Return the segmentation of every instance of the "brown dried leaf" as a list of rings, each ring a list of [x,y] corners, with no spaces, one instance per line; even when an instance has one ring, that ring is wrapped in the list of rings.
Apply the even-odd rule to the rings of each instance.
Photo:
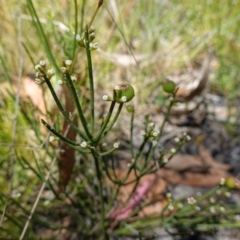
[[[61,153],[59,155],[59,175],[58,190],[59,195],[67,185],[69,181],[74,165],[75,161],[75,150],[67,145],[67,144],[63,142],[62,145],[61,149],[62,149]],[[65,108],[67,112],[73,112],[74,110],[74,104],[69,92],[66,86],[63,87],[63,92],[65,99]],[[70,127],[66,120],[64,120],[62,134],[67,138],[73,141],[75,141],[76,137],[76,131]],[[74,124],[77,126],[78,122],[76,116],[73,120]]]
[[[163,193],[167,185],[165,181],[157,176],[157,174],[149,174],[141,178],[135,189],[135,182],[128,185],[121,187],[120,193],[117,197],[119,204],[112,212],[109,217],[111,219],[116,221],[120,221],[130,216],[132,212],[136,209],[140,207],[137,217],[142,217],[147,215],[151,215],[157,213],[159,214],[166,205],[166,201],[165,197]],[[126,175],[128,170],[122,170],[117,170],[116,174],[120,178]],[[134,172],[132,171],[128,177],[127,182],[131,181],[136,179]],[[133,191],[133,193],[129,200],[127,199]],[[150,206],[154,203],[154,206]]]

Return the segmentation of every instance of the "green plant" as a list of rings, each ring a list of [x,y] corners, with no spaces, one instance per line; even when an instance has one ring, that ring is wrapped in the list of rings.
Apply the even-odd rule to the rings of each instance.
[[[20,116],[33,128],[34,134],[33,140],[41,147],[28,151],[16,150],[17,171],[23,174],[18,176],[24,188],[22,195],[14,195],[12,190],[10,196],[4,191],[1,196],[2,212],[2,218],[7,217],[9,221],[1,229],[7,237],[35,239],[42,229],[51,229],[53,234],[52,239],[62,234],[64,229],[75,238],[89,239],[98,238],[107,239],[111,238],[116,234],[123,235],[132,233],[123,220],[135,214],[141,209],[141,198],[134,200],[135,195],[138,190],[138,184],[142,177],[155,172],[160,168],[164,166],[189,138],[186,134],[179,141],[176,149],[165,149],[159,152],[157,148],[163,134],[163,130],[171,108],[175,102],[176,87],[172,82],[168,85],[164,84],[163,88],[169,95],[164,99],[167,109],[162,126],[156,126],[149,116],[145,116],[144,130],[141,131],[142,141],[137,149],[134,143],[134,134],[135,106],[127,104],[133,99],[135,94],[133,86],[124,81],[113,87],[112,94],[103,95],[102,100],[109,104],[106,116],[99,120],[96,116],[96,93],[94,77],[94,65],[92,59],[93,52],[98,46],[92,42],[95,38],[95,32],[101,32],[99,27],[95,30],[92,26],[93,21],[103,2],[99,1],[96,10],[90,18],[89,23],[84,27],[83,18],[78,25],[78,4],[74,0],[74,28],[59,39],[57,34],[53,34],[63,53],[52,50],[53,45],[49,40],[32,1],[28,0],[27,5],[32,18],[32,23],[50,64],[55,70],[49,69],[45,60],[35,64],[35,57],[26,44],[25,48],[36,69],[36,83],[41,85],[44,94],[50,93],[55,102],[54,107],[50,108],[50,104],[46,102],[47,113],[41,121],[52,135],[44,135],[41,131],[37,122],[29,116],[29,110],[33,109],[31,102],[23,103]],[[180,201],[175,203],[169,195],[169,203],[159,217],[149,217],[132,223],[131,226],[138,231],[146,231],[155,227],[162,225],[167,229],[170,227],[176,230],[173,234],[184,234],[193,231],[210,229],[223,224],[221,219],[212,214],[210,223],[206,226],[206,221],[209,217],[209,206],[204,205],[223,186],[219,186],[211,192],[200,198],[193,204],[185,204],[182,206]],[[125,104],[129,114],[130,122],[130,140],[129,147],[131,154],[131,162],[127,164],[128,168],[125,175],[120,177],[117,174],[116,161],[114,161],[114,153],[121,145],[121,141],[110,136],[116,131],[113,127],[124,113]],[[133,191],[123,203],[120,210],[115,209],[116,200],[120,194],[120,188],[134,182]],[[225,226],[239,227],[237,223],[230,224],[233,215],[238,211],[235,206],[224,215],[232,214],[231,218],[222,219],[228,221]],[[137,206],[130,211],[121,211],[132,201]],[[56,82],[63,87],[63,95],[59,96],[56,90]],[[33,184],[25,189],[24,181],[27,174],[31,175],[27,179]],[[203,211],[199,211],[197,203],[203,204]],[[83,1],[81,12],[85,12],[85,1]],[[128,180],[131,173],[135,176],[135,180]],[[197,219],[192,219],[196,212],[200,215]],[[113,141],[109,148],[105,143]],[[170,211],[171,215],[165,217],[165,213]],[[74,159],[80,159],[77,165]],[[142,234],[139,234],[139,239],[143,239]],[[75,181],[69,180],[71,175]],[[34,193],[35,200],[30,196]],[[70,222],[66,227],[65,221]],[[42,197],[44,192],[49,193]],[[63,60],[62,65],[57,64]],[[59,169],[56,167],[58,161]],[[80,37],[79,32],[83,32]],[[86,56],[86,61],[82,60]],[[36,187],[41,183],[41,187]]]

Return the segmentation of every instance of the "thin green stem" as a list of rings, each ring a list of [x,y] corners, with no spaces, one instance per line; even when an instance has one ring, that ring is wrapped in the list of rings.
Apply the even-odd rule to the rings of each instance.
[[[135,112],[134,109],[131,115],[130,131],[130,145],[132,160],[134,157],[134,153],[133,138],[133,133],[134,119],[134,114]]]
[[[120,103],[117,111],[113,119],[110,123],[107,129],[103,132],[104,136],[110,131],[118,118],[122,109],[123,105],[123,103]]]
[[[70,76],[69,73],[66,73],[66,76],[67,86],[69,90],[70,91],[74,101],[77,108],[78,114],[83,127],[88,138],[88,139],[92,139],[92,136],[89,131],[87,122],[83,113],[81,105],[79,101],[79,99],[77,95],[76,90],[74,86]]]
[[[33,23],[38,22],[35,25],[37,29],[41,39],[42,39],[43,46],[45,47],[45,51],[48,57],[54,66],[57,71],[59,72],[59,69],[57,64],[53,55],[50,47],[46,36],[44,32],[43,28],[39,19],[35,8],[34,7],[32,0],[27,0],[29,9],[33,19]]]
[[[104,240],[108,240],[109,238],[107,232],[105,228],[105,213],[104,204],[103,193],[102,176],[99,164],[99,158],[95,150],[93,149],[91,149],[92,154],[94,158],[94,162],[96,170],[98,182],[98,190],[100,198],[100,208],[101,226],[104,238]]]
[[[93,72],[92,65],[91,52],[90,47],[88,26],[86,26],[85,31],[85,35],[86,51],[88,67],[89,80],[90,92],[90,103],[91,121],[91,133],[93,133],[94,129],[95,118],[94,111],[94,87]]]
[[[101,137],[109,122],[113,112],[116,102],[114,101],[112,101],[109,109],[108,114],[106,118],[105,120],[104,118],[104,122],[101,128],[99,133],[98,134],[94,139],[95,142],[98,142],[101,138]]]
[[[81,14],[81,20],[80,33],[84,32],[83,31],[84,26],[84,22],[85,8],[85,4],[86,0],[84,0],[82,1]]]
[[[67,112],[66,111],[63,107],[59,100],[51,83],[49,79],[45,77],[46,84],[47,84],[50,91],[60,111],[64,117],[65,119],[74,130],[76,130],[76,131],[84,140],[88,140],[88,138],[85,134],[84,132],[83,132],[79,129],[78,128],[72,121],[69,117]]]
[[[75,22],[74,25],[74,29],[75,27],[74,32],[75,30],[74,34],[75,34],[73,42],[73,50],[72,59],[74,59],[76,50],[77,43],[76,42],[76,37],[78,33],[78,11],[77,0],[74,0],[74,11],[75,9],[74,18]]]
[[[74,142],[67,138],[63,136],[59,133],[52,127],[46,122],[42,119],[41,120],[42,124],[52,133],[64,142],[72,146],[72,145],[75,146],[80,146],[80,143],[78,143]]]

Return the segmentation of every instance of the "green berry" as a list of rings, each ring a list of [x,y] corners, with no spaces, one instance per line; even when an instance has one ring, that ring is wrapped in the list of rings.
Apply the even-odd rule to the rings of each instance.
[[[128,102],[132,100],[135,95],[134,89],[131,84],[126,83],[122,83],[116,86],[115,87],[113,91],[114,99],[116,102],[121,103]]]
[[[166,81],[168,82],[164,82],[162,85],[163,90],[167,93],[174,93],[174,92],[176,88],[176,84],[172,81]]]

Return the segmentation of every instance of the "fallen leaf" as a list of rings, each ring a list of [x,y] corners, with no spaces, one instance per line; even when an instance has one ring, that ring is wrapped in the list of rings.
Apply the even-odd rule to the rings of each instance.
[[[66,143],[62,142],[61,150],[62,150],[59,155],[59,172],[58,191],[59,195],[67,185],[69,181],[71,174],[72,173],[75,161],[75,150],[66,144]],[[65,98],[65,108],[67,112],[73,112],[74,110],[74,104],[70,94],[66,86],[64,86],[63,89],[63,94]],[[76,137],[76,131],[70,127],[66,120],[64,120],[63,125],[62,135],[63,135],[67,138],[73,141],[75,141]],[[78,122],[76,117],[74,117],[73,122],[77,127]]]

